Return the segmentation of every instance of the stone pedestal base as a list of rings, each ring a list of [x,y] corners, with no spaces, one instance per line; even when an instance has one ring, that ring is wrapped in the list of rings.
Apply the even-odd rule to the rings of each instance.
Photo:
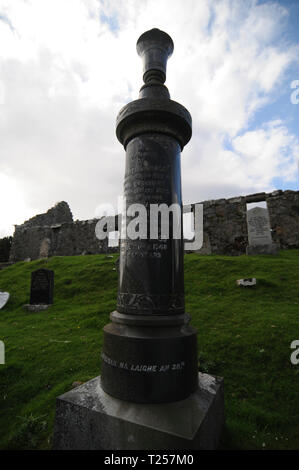
[[[114,397],[132,403],[156,404],[173,402],[183,400],[195,392],[198,386],[198,375],[197,330],[189,325],[190,317],[186,315],[147,316],[143,315],[126,315],[113,311],[110,317],[112,321],[103,328],[103,340],[101,370],[101,386],[105,392]]]
[[[270,244],[264,245],[248,245],[246,248],[246,254],[249,255],[254,255],[267,254],[274,255],[278,253],[279,249],[278,245],[274,243]]]
[[[104,392],[101,386],[100,377],[95,378],[57,398],[57,403],[53,445],[54,449],[65,450],[71,449],[106,450],[148,450],[217,449],[224,424],[224,400],[223,379],[206,374],[199,373],[199,389],[185,400],[170,403],[158,404],[140,404],[123,401],[112,397]]]
[[[39,312],[48,309],[53,304],[26,304],[22,307],[28,311],[33,312]]]

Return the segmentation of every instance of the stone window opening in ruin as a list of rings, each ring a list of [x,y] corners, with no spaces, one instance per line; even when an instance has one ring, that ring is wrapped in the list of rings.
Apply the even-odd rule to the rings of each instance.
[[[188,212],[184,212],[183,215],[183,235],[185,240],[193,241],[195,236],[194,229],[194,213],[190,211]]]
[[[276,254],[278,250],[278,246],[275,239],[276,231],[272,229],[269,211],[266,201],[260,200],[256,202],[247,203],[247,212],[246,217],[247,221],[248,243],[246,250],[246,254],[252,255],[257,254]]]
[[[246,203],[246,208],[247,212],[251,209],[255,208],[256,207],[260,207],[264,209],[267,209],[269,215],[269,211],[266,200],[264,201],[256,202]],[[272,230],[274,229],[270,228],[271,233],[274,231]]]
[[[108,247],[110,248],[114,247],[118,247],[119,245],[119,231],[110,231],[108,235]]]

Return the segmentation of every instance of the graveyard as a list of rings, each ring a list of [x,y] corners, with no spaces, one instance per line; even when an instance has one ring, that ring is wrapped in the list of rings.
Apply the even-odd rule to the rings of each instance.
[[[299,445],[298,366],[299,362],[298,317],[299,296],[298,193],[295,183],[298,167],[298,141],[283,127],[283,120],[276,119],[260,125],[260,132],[249,129],[250,113],[234,128],[217,128],[212,104],[218,101],[210,95],[209,111],[200,116],[203,95],[198,95],[196,107],[188,97],[188,84],[196,79],[183,69],[193,48],[182,42],[184,53],[177,55],[181,65],[176,70],[169,68],[172,78],[180,71],[185,78],[171,83],[171,90],[165,85],[167,64],[174,51],[173,38],[163,30],[155,27],[140,34],[135,45],[143,70],[138,94],[130,85],[135,69],[127,57],[125,63],[118,62],[113,74],[124,68],[123,78],[128,75],[128,92],[115,96],[111,114],[115,119],[114,133],[120,147],[103,146],[107,169],[121,155],[125,159],[115,189],[122,193],[118,212],[103,209],[107,204],[99,204],[92,219],[75,220],[62,192],[57,192],[62,199],[46,211],[15,225],[14,235],[1,240],[3,263],[0,267],[0,450],[102,450],[107,451],[158,450],[297,450]],[[182,175],[188,175],[191,193],[210,195],[200,203],[183,204]],[[259,181],[260,163],[253,158],[256,151],[268,164],[277,159],[275,171]],[[113,197],[112,185],[103,185],[83,194],[90,206],[99,190],[107,199]],[[181,154],[186,148],[190,150],[189,170],[181,164]],[[191,222],[193,239],[186,237],[186,215]],[[253,114],[258,108],[254,93],[247,96],[253,107]],[[202,176],[203,193],[198,193],[196,173]],[[197,165],[199,147],[208,165]],[[214,177],[205,181],[211,162],[215,170]],[[222,109],[228,109],[232,100],[242,101],[232,94]],[[69,174],[69,184],[81,180],[74,174]],[[284,156],[286,168],[279,164],[278,154]],[[179,102],[172,97],[172,88],[178,90]],[[111,235],[118,233],[116,244],[110,245]],[[249,171],[252,160],[252,172],[246,180],[241,178]],[[97,131],[90,134],[96,148]],[[267,141],[271,142],[270,149],[263,154]],[[192,136],[197,148],[188,146]],[[274,141],[277,128],[282,138]],[[121,50],[117,41],[115,52],[119,56]],[[203,145],[214,140],[217,147]],[[79,166],[88,168],[87,159]],[[93,187],[89,171],[88,186]],[[240,196],[222,197],[237,192]],[[213,66],[208,75],[211,83]],[[41,185],[43,195],[47,187]]]
[[[298,367],[290,362],[291,345],[298,323],[298,304],[299,250],[287,250],[275,255],[242,256],[238,257],[190,254],[185,254],[185,280],[186,310],[192,317],[191,323],[198,331],[199,371],[225,377],[225,396],[226,426],[220,445],[220,449],[297,449],[299,440],[298,425],[299,413],[297,395]],[[115,306],[117,290],[116,255],[104,255],[57,257],[17,263],[0,272],[0,289],[10,292],[10,300],[1,311],[0,328],[6,348],[6,365],[0,369],[1,386],[0,449],[51,449],[56,398],[79,384],[100,375],[103,328]],[[31,273],[42,268],[55,271],[54,301],[50,308],[39,312],[28,312],[23,306],[29,302]],[[255,277],[258,283],[253,288],[240,288],[236,283],[236,279]]]

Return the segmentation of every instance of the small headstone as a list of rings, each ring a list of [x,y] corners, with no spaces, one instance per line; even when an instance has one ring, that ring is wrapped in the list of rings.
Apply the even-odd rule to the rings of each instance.
[[[268,211],[267,209],[259,207],[255,207],[247,211],[247,217],[248,239],[249,244],[246,249],[246,254],[250,255],[261,254],[276,254],[278,250],[277,245],[272,242],[271,230]]]
[[[243,278],[245,279],[240,279],[236,281],[238,286],[243,287],[248,287],[255,286],[256,284],[256,278]]]
[[[2,309],[6,304],[9,299],[10,295],[8,292],[0,292],[0,309]]]
[[[53,304],[54,280],[54,271],[46,269],[38,269],[40,270],[33,271],[31,275],[31,284],[30,305],[49,305]]]

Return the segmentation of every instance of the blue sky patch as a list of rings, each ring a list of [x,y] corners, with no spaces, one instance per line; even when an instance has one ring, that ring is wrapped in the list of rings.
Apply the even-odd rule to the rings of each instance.
[[[120,29],[119,28],[118,19],[116,14],[114,15],[109,16],[102,12],[100,14],[100,20],[102,23],[106,23],[109,27],[110,30],[115,33],[116,32]]]
[[[11,20],[4,14],[0,13],[0,21],[2,21],[8,25],[11,30],[11,31],[15,31],[15,29],[12,24]]]

